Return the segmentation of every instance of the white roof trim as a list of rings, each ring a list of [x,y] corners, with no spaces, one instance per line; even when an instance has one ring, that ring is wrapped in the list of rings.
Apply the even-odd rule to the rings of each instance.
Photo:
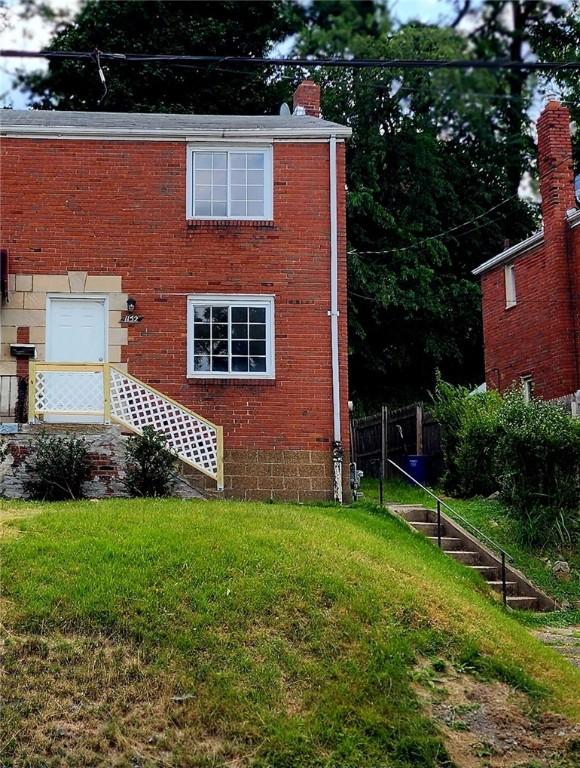
[[[544,236],[543,231],[539,231],[523,241],[503,251],[472,270],[473,275],[480,275],[499,265],[503,264],[510,261],[517,256],[543,243]]]
[[[315,128],[310,126],[302,128],[250,128],[220,129],[178,130],[121,128],[71,127],[56,126],[52,127],[26,125],[14,126],[0,127],[0,135],[15,138],[87,139],[149,141],[186,141],[226,139],[231,140],[297,139],[319,139],[334,136],[338,138],[349,138],[352,132],[350,128],[343,126]]]

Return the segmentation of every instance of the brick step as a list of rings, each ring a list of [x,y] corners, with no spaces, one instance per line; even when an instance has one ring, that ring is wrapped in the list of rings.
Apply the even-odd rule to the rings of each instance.
[[[470,550],[445,550],[445,553],[459,562],[468,565],[477,565],[481,563],[481,557],[480,553]]]
[[[508,596],[511,595],[515,596],[518,595],[518,583],[515,581],[506,581],[506,592]],[[501,580],[488,580],[487,582],[490,587],[496,591],[502,593],[503,589],[503,584]]]
[[[465,544],[463,540],[459,538],[448,536],[441,536],[441,547],[444,551],[448,553],[452,550],[460,550],[464,548]],[[429,540],[436,546],[438,546],[438,536],[428,536]]]
[[[508,594],[507,601],[508,606],[517,610],[533,610],[539,607],[538,598],[531,596],[509,596]]]

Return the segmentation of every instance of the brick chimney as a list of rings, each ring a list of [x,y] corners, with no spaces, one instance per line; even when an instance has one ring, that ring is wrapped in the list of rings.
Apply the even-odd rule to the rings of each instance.
[[[565,214],[568,209],[575,207],[573,174],[573,161],[569,111],[557,101],[549,101],[539,118],[537,123],[538,139],[538,157],[542,213],[546,238],[562,236],[566,230]]]
[[[293,101],[294,111],[300,113],[302,108],[305,114],[313,117],[320,118],[320,87],[314,82],[310,80],[303,80],[294,92]]]

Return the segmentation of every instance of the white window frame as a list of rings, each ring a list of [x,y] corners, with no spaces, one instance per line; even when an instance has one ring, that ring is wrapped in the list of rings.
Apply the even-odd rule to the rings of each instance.
[[[531,374],[521,376],[520,378],[522,390],[522,395],[525,403],[529,403],[533,397],[533,393],[534,383],[533,378]]]
[[[246,220],[251,221],[273,221],[273,158],[272,145],[234,145],[230,144],[218,145],[206,145],[194,144],[187,147],[187,154],[186,171],[187,175],[186,196],[186,219],[191,220],[198,220],[202,221],[209,220],[225,221],[229,220],[238,221]],[[228,154],[237,152],[262,152],[264,156],[264,215],[260,217],[256,216],[235,216],[229,214],[231,199],[230,191],[231,185],[231,165]],[[193,152],[228,152],[227,173],[227,203],[228,213],[224,216],[195,216],[194,211],[194,181],[193,177],[194,161]]]
[[[205,379],[275,379],[275,297],[271,295],[264,295],[192,294],[187,297],[187,377]],[[231,326],[231,307],[237,306],[266,308],[266,372],[244,372],[230,371],[226,372],[194,371],[194,356],[193,352],[194,336],[193,330],[194,322],[194,308],[199,305],[206,306],[219,306],[228,305],[228,326]],[[229,366],[231,369],[231,336],[228,336],[228,352]]]
[[[515,272],[515,266],[513,263],[505,266],[504,271],[505,297],[505,305],[506,309],[516,306],[517,302]]]

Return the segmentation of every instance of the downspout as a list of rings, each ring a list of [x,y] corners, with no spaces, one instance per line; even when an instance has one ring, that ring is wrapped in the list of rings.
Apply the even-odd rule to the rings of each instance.
[[[343,450],[341,436],[340,379],[339,356],[339,333],[338,320],[339,316],[338,301],[338,231],[337,214],[338,210],[337,191],[337,143],[336,136],[332,135],[329,140],[330,194],[330,257],[331,305],[329,313],[331,324],[332,389],[333,417],[333,448],[332,452],[333,466],[333,497],[336,502],[342,503],[343,499],[342,485],[343,467]]]

